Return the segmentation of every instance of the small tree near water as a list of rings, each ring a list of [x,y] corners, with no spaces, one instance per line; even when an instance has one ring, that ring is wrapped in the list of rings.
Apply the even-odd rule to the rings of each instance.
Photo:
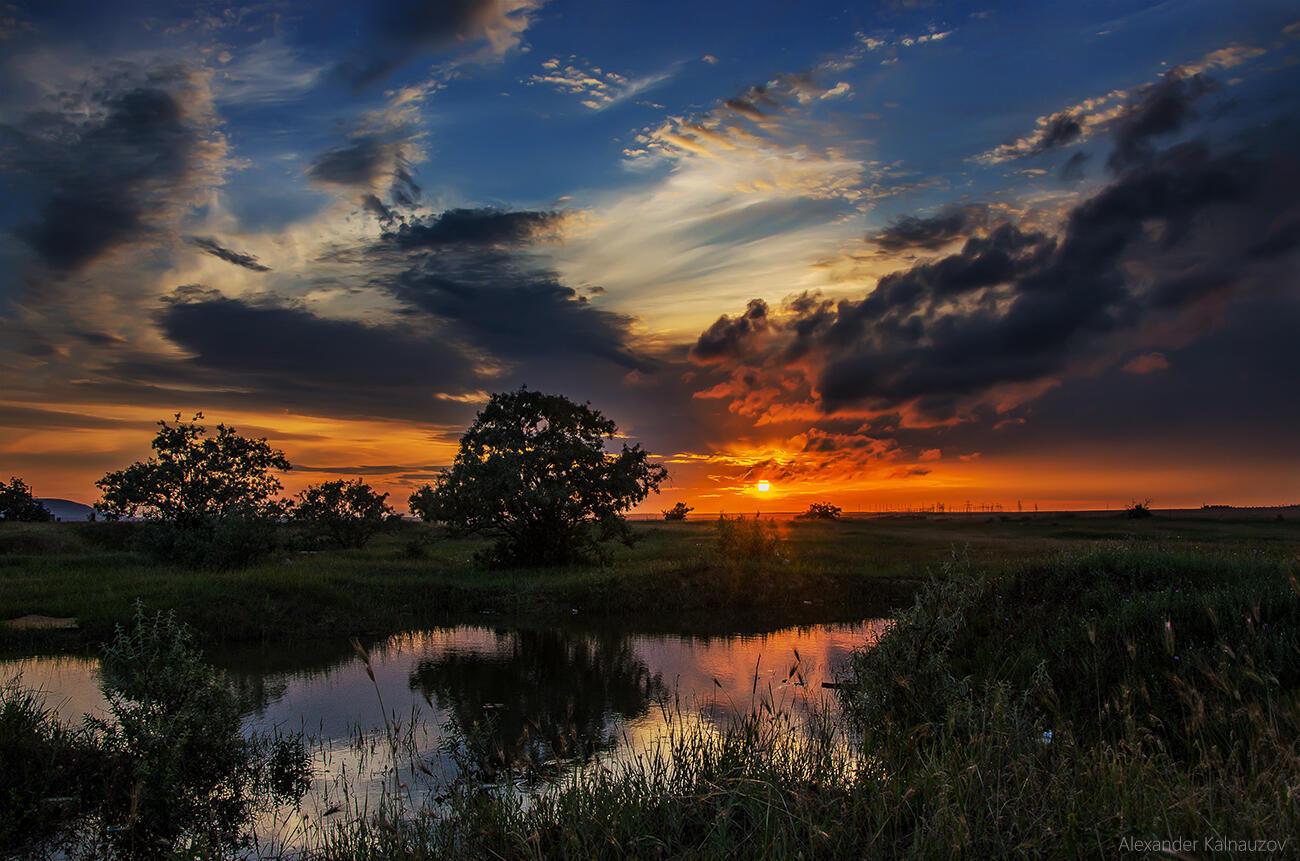
[[[622,445],[620,452],[608,452],[605,445],[616,437],[616,424],[588,405],[578,404],[562,396],[522,389],[493,395],[462,438],[452,468],[443,471],[435,483],[418,489],[410,498],[411,511],[425,520],[443,523],[456,535],[487,534],[497,539],[488,561],[501,565],[557,565],[592,559],[600,541],[616,538],[629,542],[631,536],[623,514],[656,490],[668,474],[663,466],[649,462],[649,454],[638,445]]]

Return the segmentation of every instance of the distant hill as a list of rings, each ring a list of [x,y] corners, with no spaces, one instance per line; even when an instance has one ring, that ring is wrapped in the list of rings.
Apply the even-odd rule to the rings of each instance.
[[[43,505],[57,520],[68,522],[75,521],[87,521],[93,511],[92,507],[81,503],[64,499],[52,498],[39,498],[35,500]]]

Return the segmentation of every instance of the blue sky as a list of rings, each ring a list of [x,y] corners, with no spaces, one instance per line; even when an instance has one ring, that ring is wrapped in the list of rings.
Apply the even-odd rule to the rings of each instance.
[[[0,263],[1,368],[10,394],[0,406],[0,456],[74,496],[97,470],[140,448],[134,435],[154,413],[200,408],[302,439],[300,456],[344,475],[360,467],[399,488],[441,462],[484,392],[525,383],[595,400],[652,449],[676,459],[684,499],[742,499],[761,473],[798,496],[830,487],[857,500],[1035,493],[1063,503],[1098,504],[1100,476],[1145,470],[1130,492],[1193,499],[1211,480],[1201,464],[1229,438],[1258,435],[1263,448],[1234,455],[1222,493],[1270,501],[1289,492],[1277,469],[1290,408],[1258,411],[1250,405],[1292,399],[1286,382],[1243,364],[1249,403],[1195,411],[1173,429],[1161,417],[1242,397],[1241,385],[1190,372],[1210,348],[1292,314],[1295,292],[1263,287],[1294,275],[1286,197],[1297,115],[1300,13],[1284,2],[886,3],[622,3],[552,0],[378,3],[20,3],[0,10]],[[1067,264],[1088,245],[1089,202],[1155,183],[1185,183],[1215,174],[1240,178],[1240,190],[1125,213],[1123,245],[1103,270],[1078,275]],[[1185,441],[1095,462],[1099,429],[1084,439],[1059,421],[1097,391],[1132,404],[1130,418]],[[994,256],[1009,266],[1004,277],[943,288],[941,273]],[[1027,454],[1069,466],[1068,490],[1025,479]],[[1265,254],[1247,243],[1247,222],[1275,239]],[[1219,283],[1231,268],[1233,285],[1179,293],[1167,284]],[[336,365],[339,349],[366,349],[350,366]],[[1058,291],[1057,306],[1035,304],[1043,289]]]

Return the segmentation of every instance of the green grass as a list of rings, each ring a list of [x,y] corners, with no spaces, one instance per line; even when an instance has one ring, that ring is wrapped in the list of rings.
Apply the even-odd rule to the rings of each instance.
[[[0,620],[34,614],[77,619],[77,632],[22,632],[0,629],[0,651],[96,646],[131,616],[135,601],[176,612],[206,644],[250,642],[321,635],[382,635],[415,626],[494,617],[543,621],[566,617],[681,630],[759,627],[880,615],[908,600],[928,571],[959,547],[978,563],[1032,558],[1101,541],[1271,555],[1294,554],[1300,546],[1300,523],[1163,518],[1135,521],[1112,517],[970,517],[921,519],[894,518],[777,524],[785,560],[761,564],[757,573],[727,576],[729,562],[715,551],[715,523],[701,519],[677,524],[635,523],[636,546],[613,548],[608,564],[555,569],[485,570],[472,560],[482,541],[444,539],[437,530],[416,523],[380,536],[363,550],[285,551],[251,567],[234,571],[194,570],[159,564],[128,550],[129,524],[0,524]]]

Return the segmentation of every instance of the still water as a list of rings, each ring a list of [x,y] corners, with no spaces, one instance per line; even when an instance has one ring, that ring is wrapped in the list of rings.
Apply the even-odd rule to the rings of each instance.
[[[528,762],[556,770],[592,757],[631,756],[655,742],[669,722],[683,715],[718,723],[765,698],[797,715],[833,699],[821,682],[834,680],[853,650],[872,644],[885,629],[885,619],[857,623],[807,626],[761,633],[714,636],[645,635],[562,628],[504,628],[470,625],[407,632],[365,645],[369,667],[347,640],[324,639],[291,647],[211,653],[208,659],[224,670],[244,701],[246,732],[301,731],[308,737],[316,768],[312,789],[300,808],[258,828],[264,840],[282,844],[295,843],[304,830],[338,813],[371,808],[382,795],[417,807],[435,797],[457,770],[451,750],[469,745],[488,768]],[[0,682],[20,673],[25,686],[47,692],[47,703],[69,720],[106,713],[94,658],[46,656],[0,662]]]

